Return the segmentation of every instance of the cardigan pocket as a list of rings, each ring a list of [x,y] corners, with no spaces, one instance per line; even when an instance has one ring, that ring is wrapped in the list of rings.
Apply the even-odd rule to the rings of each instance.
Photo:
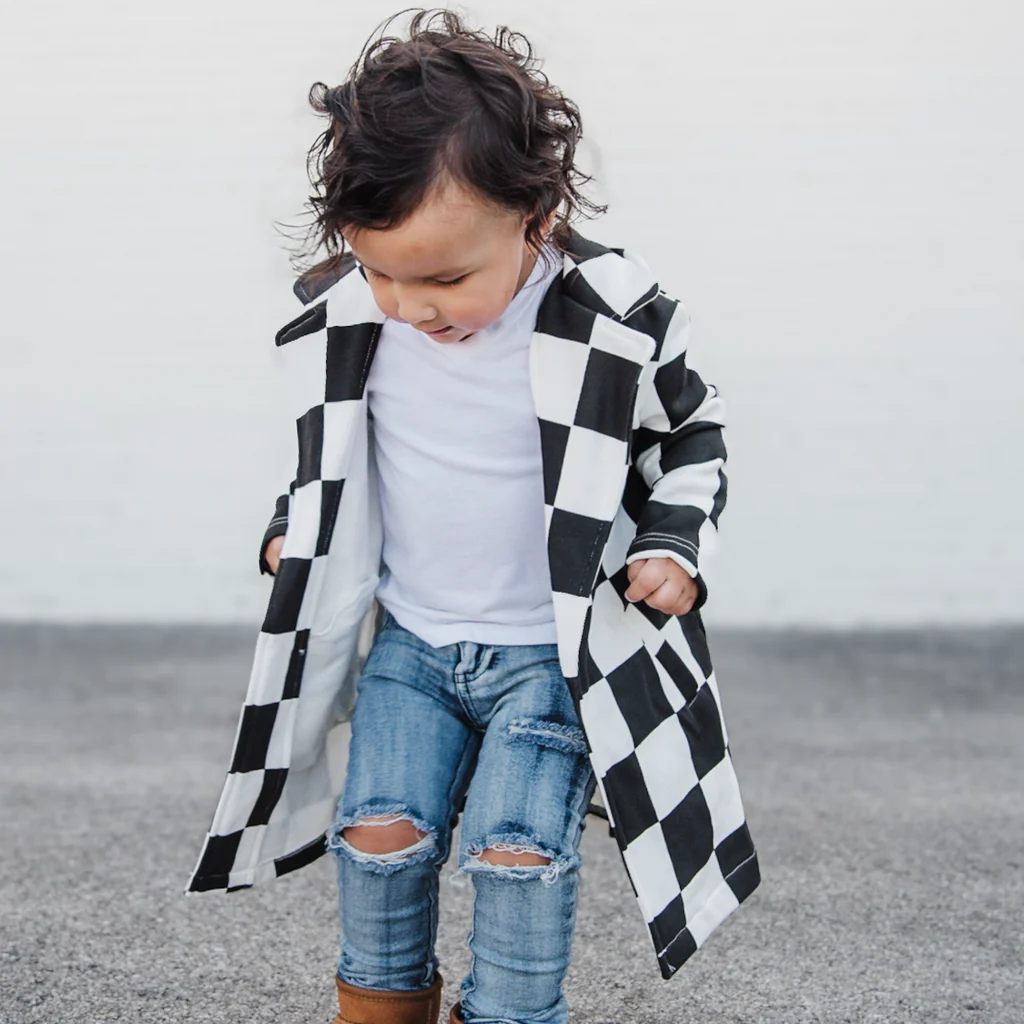
[[[696,700],[706,683],[703,673],[696,664],[688,667],[687,662],[691,660],[691,654],[687,648],[682,654],[663,632],[659,632],[660,642],[652,645],[645,637],[641,637],[641,644],[661,682],[666,697],[676,713],[685,711]],[[684,638],[682,646],[687,647]]]
[[[301,698],[296,709],[291,764],[292,769],[310,768],[322,755],[327,734],[336,724],[351,717],[362,660],[361,651],[366,630],[366,618],[373,601],[377,579],[371,578],[363,583],[356,597],[337,610],[326,627],[310,635],[305,672],[302,681]]]

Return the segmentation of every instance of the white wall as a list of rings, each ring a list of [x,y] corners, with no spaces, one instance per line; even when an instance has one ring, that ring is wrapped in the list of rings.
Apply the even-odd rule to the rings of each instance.
[[[693,363],[730,402],[731,489],[710,615],[721,622],[834,624],[990,621],[1024,617],[1024,548],[1020,528],[1024,296],[1024,64],[1017,59],[1024,18],[1011,2],[812,2],[521,2],[470,7],[482,22],[507,21],[532,36],[554,81],[580,104],[610,213],[588,233],[641,252],[695,318]],[[9,14],[0,48],[3,186],[0,454],[0,617],[57,619],[258,620],[270,586],[256,571],[256,546],[282,481],[278,468],[287,441],[270,360],[274,330],[297,312],[286,254],[271,222],[300,214],[305,197],[304,152],[321,127],[304,103],[311,82],[340,80],[369,30],[395,8],[378,0],[358,4],[309,0],[300,9],[267,2],[181,0],[169,8],[117,0],[98,5],[58,0]]]

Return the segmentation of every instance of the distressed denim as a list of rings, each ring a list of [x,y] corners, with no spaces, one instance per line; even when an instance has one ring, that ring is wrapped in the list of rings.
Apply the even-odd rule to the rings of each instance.
[[[461,985],[462,1015],[471,1024],[564,1024],[568,1014],[561,986],[568,965],[575,919],[580,860],[578,850],[586,809],[596,785],[576,711],[558,664],[557,645],[489,645],[466,641],[433,648],[386,613],[358,684],[346,783],[327,842],[336,857],[341,937],[337,976],[352,985],[385,990],[412,990],[430,985],[436,970],[439,872],[449,855],[453,830],[463,806],[456,876],[470,876],[475,891],[469,970]],[[412,823],[425,836],[401,851],[379,854],[365,853],[346,841],[343,830],[375,816],[396,816]],[[549,863],[527,866],[496,865],[480,858],[485,849],[536,853]]]

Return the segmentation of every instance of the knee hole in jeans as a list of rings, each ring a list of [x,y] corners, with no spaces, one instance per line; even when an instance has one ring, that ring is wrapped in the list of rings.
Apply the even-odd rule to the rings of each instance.
[[[383,812],[375,808],[363,809],[336,822],[328,832],[327,841],[328,849],[370,870],[388,874],[404,866],[422,861],[432,856],[436,849],[436,829],[415,817],[407,808],[392,807]]]
[[[352,846],[362,852],[370,854],[396,853],[411,849],[425,837],[428,833],[416,828],[410,819],[394,816],[364,819],[360,824],[349,826],[342,830],[342,836]]]
[[[489,874],[506,879],[523,881],[537,880],[550,885],[556,882],[563,873],[578,870],[580,862],[578,851],[561,852],[548,847],[537,836],[523,830],[488,835],[482,841],[464,843],[460,859],[461,863],[453,878],[469,874]]]
[[[551,859],[536,852],[526,847],[509,844],[496,843],[487,847],[478,855],[481,861],[498,865],[510,866],[536,866],[550,863]]]

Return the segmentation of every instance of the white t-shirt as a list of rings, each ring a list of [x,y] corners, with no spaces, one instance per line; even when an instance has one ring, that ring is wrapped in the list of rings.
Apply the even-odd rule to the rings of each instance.
[[[540,434],[530,386],[529,349],[540,301],[561,266],[560,255],[553,251],[548,265],[539,257],[526,282],[496,322],[462,342],[441,344],[408,324],[386,319],[366,386],[373,425],[383,521],[383,572],[375,595],[399,623],[435,647],[463,640],[494,644],[535,644],[556,642],[545,528]]]

